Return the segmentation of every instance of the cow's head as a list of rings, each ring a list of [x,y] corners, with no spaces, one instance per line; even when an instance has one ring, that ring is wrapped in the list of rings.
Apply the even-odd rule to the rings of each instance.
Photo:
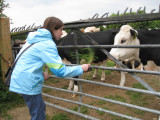
[[[120,29],[120,30],[116,35],[114,41],[114,45],[133,45],[131,44],[135,45],[137,43],[134,41],[137,37],[137,33],[138,34],[136,30],[134,30],[131,26],[127,25],[123,25]]]
[[[131,26],[127,25],[123,25],[120,29],[120,30],[116,35],[114,41],[114,45],[139,45],[140,43],[137,37],[137,33],[138,34],[136,30],[134,30]],[[139,59],[136,57],[139,57],[139,49],[135,48],[137,49],[133,48],[112,48],[110,52],[110,54],[116,58],[116,59],[124,61],[123,60]]]

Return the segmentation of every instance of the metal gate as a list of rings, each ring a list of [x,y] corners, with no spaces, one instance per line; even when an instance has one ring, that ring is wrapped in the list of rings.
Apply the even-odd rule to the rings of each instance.
[[[99,18],[86,20],[82,20],[70,23],[66,23],[64,29],[73,29],[74,33],[83,35],[85,39],[90,41],[93,45],[83,45],[85,46],[80,45],[70,46],[63,46],[63,48],[74,48],[74,49],[78,48],[93,47],[100,48],[102,52],[103,52],[120,66],[123,68],[102,67],[98,66],[91,66],[91,68],[102,69],[116,71],[122,71],[127,72],[135,79],[144,86],[147,90],[138,89],[129,87],[127,87],[105,83],[92,81],[90,80],[78,78],[76,79],[72,78],[68,78],[65,80],[74,80],[79,82],[79,88],[80,88],[79,92],[75,92],[51,86],[44,85],[44,88],[47,88],[58,91],[62,91],[68,93],[77,94],[79,95],[79,99],[78,101],[70,100],[65,98],[57,97],[44,93],[42,93],[42,95],[57,100],[75,104],[79,106],[78,111],[78,112],[72,110],[46,101],[44,102],[48,105],[62,110],[82,117],[86,119],[97,120],[100,118],[96,118],[92,116],[89,116],[80,112],[81,108],[81,106],[83,106],[96,110],[107,113],[124,118],[129,119],[140,120],[140,118],[134,117],[133,116],[119,113],[113,111],[87,104],[82,102],[83,100],[83,96],[89,97],[95,99],[101,100],[123,106],[131,108],[133,108],[152,113],[159,115],[160,115],[160,111],[158,110],[143,107],[132,104],[127,103],[118,101],[89,94],[82,92],[82,82],[86,83],[95,84],[100,86],[104,86],[107,88],[111,88],[123,90],[128,91],[130,91],[152,95],[159,97],[160,96],[160,92],[158,92],[155,90],[137,75],[134,73],[139,73],[156,75],[160,75],[160,72],[156,71],[146,71],[127,69],[123,64],[108,53],[104,48],[122,47],[133,48],[152,47],[152,48],[156,47],[160,47],[160,45],[151,46],[147,45],[139,46],[123,46],[103,45],[99,45],[92,39],[88,36],[80,32],[78,28],[82,27],[104,25],[115,24],[120,23],[124,24],[125,23],[136,22],[154,20],[160,20],[160,13],[153,13],[149,14],[145,14],[139,15],[140,14],[135,15],[111,17],[112,18]],[[50,77],[57,78],[56,76],[52,75]],[[78,51],[76,51],[76,52],[78,56]],[[14,48],[12,49],[16,49],[18,48]],[[77,58],[77,62],[78,64],[78,60]]]

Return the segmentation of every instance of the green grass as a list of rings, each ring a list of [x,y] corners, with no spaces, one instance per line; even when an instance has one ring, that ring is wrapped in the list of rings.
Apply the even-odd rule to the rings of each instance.
[[[43,92],[47,93],[53,90],[49,88],[43,88]]]
[[[93,105],[97,102],[95,101],[90,101],[92,102],[88,104],[90,105]]]
[[[90,74],[85,74],[81,77],[84,79],[88,80],[92,80],[92,77],[94,73],[94,69],[93,69]]]
[[[137,115],[139,115],[144,116],[145,112],[145,111],[140,110],[136,109],[131,109],[131,111],[135,113]]]
[[[105,113],[106,112],[100,111],[97,110],[96,112],[100,115],[104,115]],[[109,108],[105,107],[104,107],[101,109],[110,110]]]
[[[105,74],[108,75],[112,74],[111,73],[111,71],[109,70],[105,70]]]
[[[126,91],[126,94],[130,96],[130,103],[133,104],[134,104],[138,105],[143,106],[150,104],[145,101],[151,98],[150,97],[145,95],[145,94],[137,92],[130,91]],[[131,87],[145,90],[147,89],[139,83],[137,84],[133,84],[133,86]]]
[[[46,120],[51,120],[50,116],[47,114],[46,115]]]
[[[97,110],[96,112],[100,115],[104,115],[105,113],[106,112],[100,111]]]
[[[89,113],[88,108],[84,106],[81,106],[81,108],[80,112],[84,114],[85,114]],[[78,107],[73,107],[75,108],[71,108],[73,109],[71,110],[78,111]]]
[[[118,101],[125,102],[126,102],[126,99],[125,98],[118,95],[113,95],[115,96],[112,95],[107,96],[103,97],[106,98]]]
[[[102,105],[106,104],[106,101],[101,100],[97,102],[97,105]]]
[[[51,120],[70,120],[70,118],[65,114],[59,113],[61,114],[57,114],[53,116]]]
[[[119,117],[114,115],[111,115],[110,113],[111,119],[112,120],[127,120],[129,119]]]
[[[60,79],[56,78],[50,78],[46,80],[45,83],[46,84],[55,83],[59,83],[60,81]]]
[[[133,84],[132,87],[135,88],[146,90],[147,90],[144,86],[139,83],[135,84]]]
[[[66,89],[67,90],[68,89],[68,85],[66,85],[62,87],[62,89]]]

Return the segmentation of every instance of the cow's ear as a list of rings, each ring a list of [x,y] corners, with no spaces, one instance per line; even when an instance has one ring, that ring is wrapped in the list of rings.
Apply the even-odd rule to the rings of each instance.
[[[131,36],[132,36],[134,40],[137,36],[137,34],[135,30],[131,29],[130,30]]]

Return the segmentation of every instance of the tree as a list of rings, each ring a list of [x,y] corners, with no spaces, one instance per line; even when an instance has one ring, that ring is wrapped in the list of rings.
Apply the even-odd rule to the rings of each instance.
[[[5,8],[9,7],[9,6],[8,2],[7,4],[5,0],[0,0],[0,17],[7,17],[7,16],[3,14],[3,12]]]
[[[124,24],[129,24],[130,25],[135,29],[159,29],[160,27],[160,20],[155,20],[151,21],[147,21],[139,22],[130,23],[126,23]],[[102,32],[103,30],[114,29],[118,29],[125,23],[121,24],[116,24],[106,25],[105,29],[102,25],[101,27]],[[117,14],[113,14],[115,13],[112,14],[108,17],[113,17],[117,16]],[[131,15],[136,15],[137,13],[136,12],[132,12]],[[144,14],[144,12],[143,11],[139,11],[139,14]],[[125,15],[130,15],[130,13],[125,13]],[[124,14],[120,14],[119,16],[124,16]]]

